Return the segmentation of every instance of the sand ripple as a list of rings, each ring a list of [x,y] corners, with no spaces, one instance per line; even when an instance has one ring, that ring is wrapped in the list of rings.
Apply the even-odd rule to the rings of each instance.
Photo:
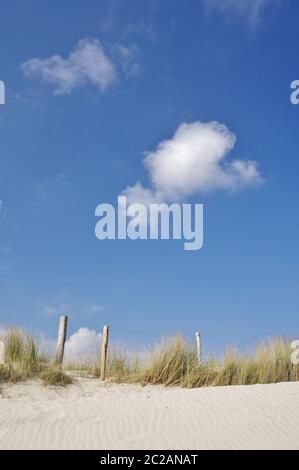
[[[189,390],[176,388],[148,387],[102,384],[98,380],[88,379],[81,379],[66,390],[45,388],[36,382],[3,387],[0,397],[0,449],[199,449],[299,449],[299,383],[289,383],[266,385],[223,387]]]

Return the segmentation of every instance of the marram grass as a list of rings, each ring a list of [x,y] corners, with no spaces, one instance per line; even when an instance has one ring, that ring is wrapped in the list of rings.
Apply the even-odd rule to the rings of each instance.
[[[295,381],[299,380],[299,367],[291,364],[291,355],[290,340],[274,340],[260,344],[252,355],[244,355],[233,350],[228,351],[221,360],[214,359],[208,360],[199,366],[195,348],[187,343],[182,337],[177,337],[164,342],[153,350],[148,361],[136,361],[133,367],[131,363],[123,354],[119,357],[114,351],[113,359],[109,361],[107,373],[110,380],[118,382],[137,382],[145,384],[162,384],[167,386],[176,385],[192,388],[196,387],[215,386],[261,384]]]
[[[38,346],[34,338],[20,329],[14,328],[10,328],[6,330],[4,339],[5,347],[5,360],[13,375],[16,371],[20,377],[27,378],[36,376],[41,370],[45,358],[39,354]]]
[[[63,372],[54,367],[44,354],[40,352],[36,340],[30,335],[18,328],[7,328],[4,334],[5,352],[5,365],[0,365],[0,383],[7,382],[13,383],[31,378],[41,378],[44,383],[50,385],[65,385],[72,383],[72,379]]]
[[[124,350],[109,348],[106,377],[110,382],[121,383],[160,384],[167,386],[179,386],[191,388],[199,387],[260,384],[295,381],[299,380],[299,366],[294,366],[291,362],[291,349],[289,340],[278,339],[265,342],[258,346],[253,354],[243,354],[232,349],[225,353],[222,359],[210,359],[205,361],[200,365],[197,358],[195,347],[191,345],[180,335],[163,341],[144,357],[137,354],[129,354]],[[39,351],[38,344],[33,337],[16,328],[9,328],[5,333],[6,364],[0,367],[0,382],[15,382],[35,377],[41,379],[44,384],[65,386],[73,382],[70,375],[54,365],[52,361]],[[98,364],[85,365],[83,357],[81,362],[79,361],[67,369],[91,377],[100,377],[100,372]]]
[[[58,386],[65,386],[69,385],[73,383],[73,381],[72,377],[62,371],[60,367],[52,366],[47,368],[40,374],[41,381],[42,380],[45,385]]]

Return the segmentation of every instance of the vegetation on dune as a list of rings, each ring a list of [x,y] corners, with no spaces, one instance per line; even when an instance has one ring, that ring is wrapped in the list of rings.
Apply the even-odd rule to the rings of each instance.
[[[210,359],[199,364],[195,347],[187,343],[183,337],[179,336],[164,341],[143,357],[137,354],[133,355],[121,350],[110,347],[108,355],[107,372],[107,380],[118,383],[130,383],[174,385],[191,388],[195,387],[260,384],[294,381],[299,380],[299,366],[294,366],[291,362],[291,354],[290,341],[281,339],[269,341],[258,346],[255,352],[250,355],[242,354],[234,350],[229,350],[220,360]],[[40,378],[44,384],[64,386],[71,384],[74,380],[60,368],[54,365],[39,349],[38,344],[33,337],[16,328],[11,328],[6,330],[4,337],[6,356],[6,365],[0,365],[0,382],[15,382],[34,377]],[[67,368],[78,373],[94,377],[101,376],[98,364],[85,365],[83,357],[82,361]]]
[[[182,337],[178,336],[178,337],[166,341],[155,348],[150,358],[149,362],[142,371],[143,379],[145,383],[172,385],[184,385],[185,378],[191,370],[195,370],[197,366],[196,354],[195,349],[187,344]]]
[[[5,382],[9,382],[14,383],[20,380],[22,380],[22,376],[10,365],[9,364],[7,365],[0,365],[0,384]]]
[[[63,372],[59,367],[52,366],[47,368],[41,373],[40,377],[45,385],[60,386],[65,386],[69,385],[73,383],[73,381],[72,377]]]
[[[153,350],[148,361],[137,361],[132,365],[123,353],[120,357],[115,351],[107,369],[109,379],[119,382],[137,382],[145,384],[151,384],[178,385],[191,388],[195,387],[237,385],[260,384],[294,381],[299,380],[299,368],[291,364],[291,354],[290,341],[284,340],[274,340],[260,345],[252,355],[243,355],[233,350],[228,351],[221,360],[211,359],[199,365],[195,348],[190,345],[181,337],[177,337],[164,342]]]
[[[70,382],[68,377],[61,370],[59,374],[44,354],[40,352],[37,342],[33,337],[22,330],[18,328],[7,328],[3,336],[5,347],[5,365],[0,365],[0,383],[7,382],[13,383],[19,381],[31,378],[40,378],[46,383],[53,385],[65,385]]]
[[[128,354],[124,350],[111,348],[108,354],[107,369],[107,377],[112,381],[119,383],[136,383],[142,381],[140,373],[143,367],[143,360],[142,362],[137,353],[132,356]]]
[[[20,329],[15,328],[11,328],[6,330],[4,341],[5,343],[5,352],[6,362],[14,375],[14,371],[24,378],[28,378],[36,376],[41,370],[45,362],[45,358],[39,353],[37,344],[34,338]]]

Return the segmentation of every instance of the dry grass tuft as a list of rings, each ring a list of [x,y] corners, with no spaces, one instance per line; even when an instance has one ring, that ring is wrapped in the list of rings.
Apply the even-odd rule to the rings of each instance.
[[[67,385],[72,382],[72,379],[61,371],[51,365],[49,368],[49,362],[45,355],[39,352],[38,344],[32,336],[17,328],[8,328],[5,332],[4,336],[5,350],[5,365],[0,366],[0,382],[15,382],[36,377],[42,379],[44,383],[51,385]]]
[[[183,337],[178,336],[161,344],[153,350],[148,366],[147,364],[142,372],[144,382],[154,384],[177,385],[183,385],[184,380],[191,370],[196,367],[196,353],[194,348],[187,344]]]
[[[72,377],[63,372],[60,368],[53,366],[51,366],[43,371],[40,376],[41,379],[45,385],[54,386],[62,386],[64,387],[73,383],[73,381]]]
[[[0,365],[0,383],[8,382],[13,383],[15,383],[21,380],[22,380],[22,376],[10,365],[5,365],[7,364],[3,365]]]
[[[19,379],[25,379],[36,376],[41,371],[45,358],[39,354],[37,344],[33,337],[30,335],[17,328],[10,328],[5,331],[4,341],[5,345],[5,358],[6,364],[5,368],[6,372],[2,372],[1,376],[9,375],[9,380],[14,381],[17,376]]]

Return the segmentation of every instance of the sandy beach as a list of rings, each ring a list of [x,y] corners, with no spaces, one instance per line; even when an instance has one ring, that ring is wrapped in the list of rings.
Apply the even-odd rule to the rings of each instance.
[[[78,379],[75,384],[65,389],[42,386],[38,380],[21,384],[2,386],[0,396],[0,449],[96,449],[100,450],[161,449],[299,449],[299,383],[285,383],[264,385],[202,388],[198,389],[165,388],[160,386],[149,386],[105,384],[96,379]]]

